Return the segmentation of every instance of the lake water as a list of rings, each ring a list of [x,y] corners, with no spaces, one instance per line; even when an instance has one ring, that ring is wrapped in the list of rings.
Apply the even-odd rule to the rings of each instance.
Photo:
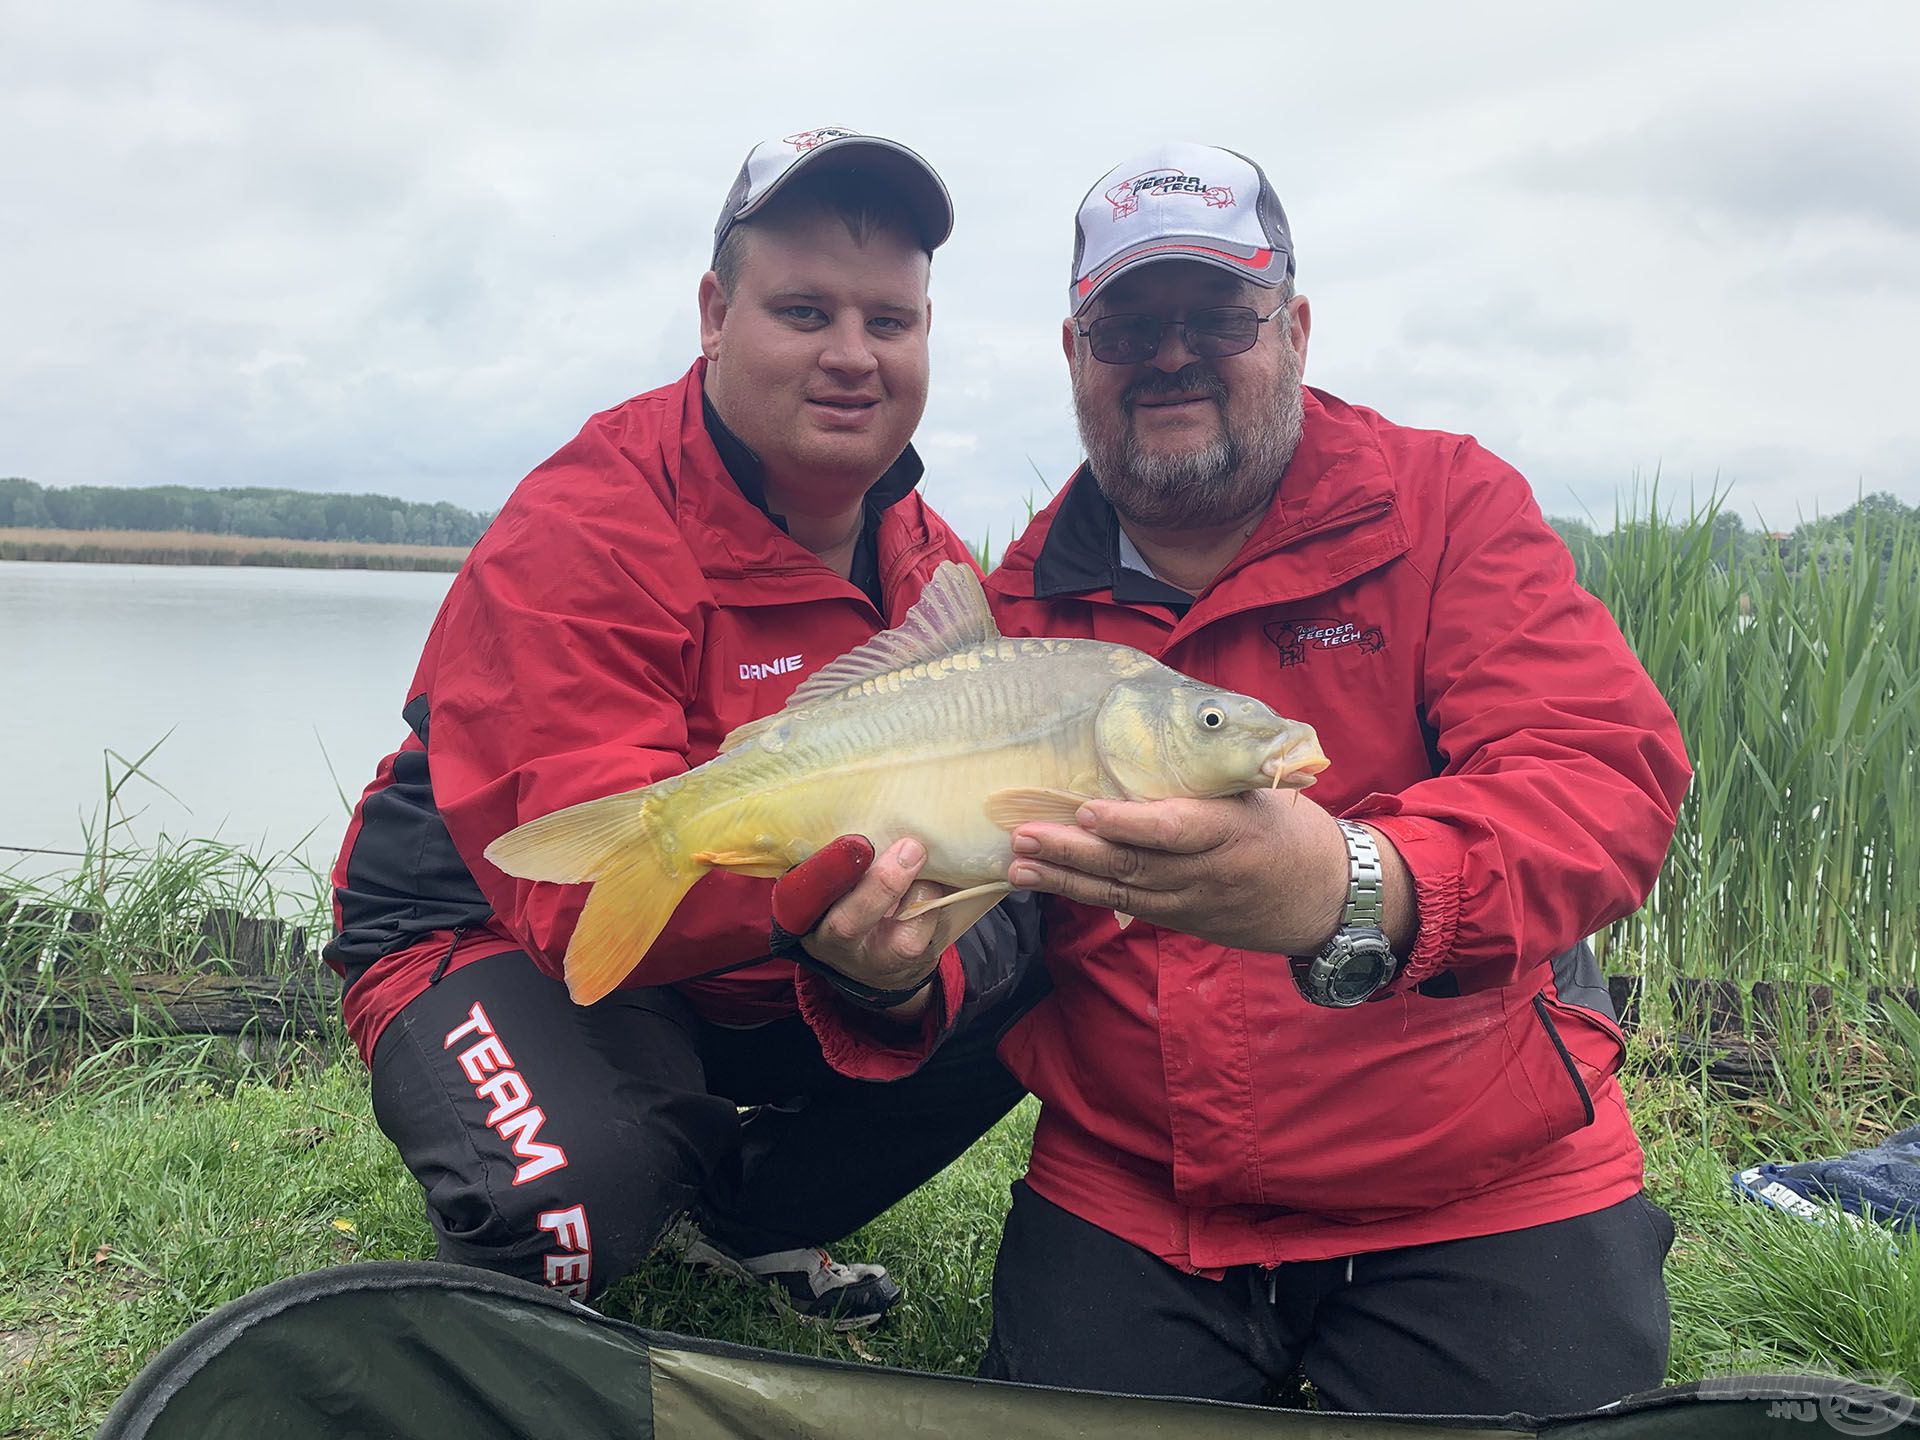
[[[292,852],[319,867],[329,864],[348,820],[338,790],[355,800],[377,764],[405,735],[400,712],[426,633],[453,576],[445,573],[0,562],[0,848],[0,868],[44,870],[71,862],[22,850],[79,850],[86,820],[97,822],[104,805],[103,757],[109,749],[130,760],[167,737],[142,769],[156,784],[133,780],[120,792],[136,838],[211,836],[261,851]]]

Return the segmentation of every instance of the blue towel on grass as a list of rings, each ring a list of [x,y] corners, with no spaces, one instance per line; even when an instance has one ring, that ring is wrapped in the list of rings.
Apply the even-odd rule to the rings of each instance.
[[[1785,1164],[1767,1163],[1737,1172],[1732,1179],[1735,1193],[1809,1220],[1824,1221],[1836,1214],[1856,1226],[1867,1218],[1906,1230],[1920,1229],[1920,1125],[1898,1132],[1879,1145],[1833,1158]]]

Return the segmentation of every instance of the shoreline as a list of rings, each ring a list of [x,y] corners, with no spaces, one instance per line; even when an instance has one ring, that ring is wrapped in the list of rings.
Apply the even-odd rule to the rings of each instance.
[[[284,568],[396,570],[450,573],[458,570],[468,554],[468,547],[301,540],[189,532],[107,530],[83,531],[0,526],[0,561],[195,566],[251,566]]]

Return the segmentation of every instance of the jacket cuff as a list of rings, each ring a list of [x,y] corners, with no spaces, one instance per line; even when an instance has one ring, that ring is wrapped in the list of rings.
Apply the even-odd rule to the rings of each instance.
[[[823,1056],[836,1072],[856,1080],[889,1081],[915,1073],[952,1029],[964,994],[965,978],[957,948],[950,946],[941,956],[932,986],[933,996],[914,1023],[906,1024],[852,1003],[827,978],[800,966],[794,971],[797,1009],[820,1043]]]
[[[1414,883],[1417,925],[1414,945],[1391,984],[1381,993],[1394,995],[1419,984],[1447,966],[1453,958],[1459,922],[1466,847],[1444,824],[1418,816],[1357,814],[1344,817],[1366,823],[1388,837],[1407,865]]]

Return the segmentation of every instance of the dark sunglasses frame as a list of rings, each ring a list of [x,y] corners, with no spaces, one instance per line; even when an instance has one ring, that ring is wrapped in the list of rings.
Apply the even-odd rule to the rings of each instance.
[[[1075,332],[1087,340],[1095,360],[1117,365],[1143,363],[1155,358],[1168,328],[1179,328],[1183,345],[1195,356],[1206,359],[1226,358],[1249,350],[1258,342],[1260,327],[1284,312],[1291,299],[1263,317],[1251,306],[1206,306],[1178,320],[1161,320],[1151,315],[1130,313],[1104,316]],[[1237,335],[1226,335],[1203,328],[1207,317],[1224,317],[1239,325],[1251,321],[1242,343]],[[1130,354],[1123,348],[1115,352],[1115,345],[1144,332],[1141,321],[1155,326],[1152,339],[1142,354]]]

